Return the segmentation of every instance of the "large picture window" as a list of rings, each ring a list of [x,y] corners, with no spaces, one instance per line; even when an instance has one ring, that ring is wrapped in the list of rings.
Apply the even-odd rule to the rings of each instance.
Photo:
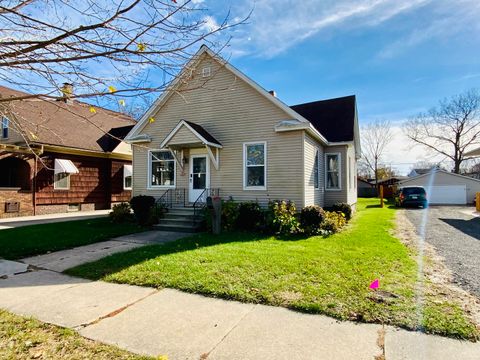
[[[244,143],[244,189],[261,190],[265,190],[266,186],[266,142],[262,142],[258,143]]]
[[[340,161],[341,161],[339,152],[334,154],[330,153],[325,155],[326,163],[326,189],[335,190],[341,190],[341,180]]]
[[[175,162],[174,158],[172,154],[169,150],[164,150],[162,151],[151,151],[149,158],[150,182],[150,187],[175,187]]]

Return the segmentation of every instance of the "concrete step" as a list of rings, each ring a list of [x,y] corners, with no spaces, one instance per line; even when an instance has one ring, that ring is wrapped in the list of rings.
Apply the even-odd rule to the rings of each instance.
[[[192,214],[188,214],[172,213],[166,213],[162,219],[187,219],[191,221],[200,220],[204,219],[203,218],[203,216],[196,216]]]
[[[190,225],[190,226],[181,225],[177,225],[165,224],[160,223],[153,226],[157,230],[175,232],[179,232],[194,233],[199,231],[199,227],[197,226]]]
[[[159,224],[164,225],[171,225],[190,226],[196,226],[201,223],[202,219],[179,218],[161,218]]]

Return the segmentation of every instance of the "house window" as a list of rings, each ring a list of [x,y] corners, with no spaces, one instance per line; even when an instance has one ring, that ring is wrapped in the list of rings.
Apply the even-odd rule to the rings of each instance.
[[[9,119],[5,117],[3,117],[2,120],[2,137],[3,139],[7,139],[9,136]]]
[[[58,173],[54,174],[54,189],[59,190],[69,190],[70,188],[70,175],[69,173],[61,172],[63,173]]]
[[[149,157],[150,183],[150,187],[175,187],[175,169],[176,167],[174,158],[172,153],[168,150],[164,150],[160,151],[151,151]]]
[[[128,164],[125,164],[123,168],[123,189],[126,190],[132,190],[132,176],[133,174],[132,169],[132,165]]]
[[[261,142],[257,143],[244,143],[244,189],[255,190],[266,190],[266,142]]]
[[[211,74],[211,68],[209,67],[204,67],[202,70],[202,77],[209,77]]]
[[[326,189],[335,190],[341,190],[341,182],[340,159],[340,153],[330,153],[325,155],[326,163]]]
[[[319,181],[319,167],[320,163],[319,158],[319,152],[317,149],[315,154],[314,169],[314,188],[319,189],[320,186]]]

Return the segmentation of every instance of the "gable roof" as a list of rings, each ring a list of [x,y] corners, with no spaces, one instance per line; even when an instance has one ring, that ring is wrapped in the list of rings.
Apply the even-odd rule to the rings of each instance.
[[[349,96],[312,102],[295,105],[290,107],[295,111],[311,122],[314,127],[330,142],[342,142],[354,140],[354,132],[356,112],[356,96]]]
[[[217,140],[201,126],[195,123],[185,120],[181,120],[175,127],[166,137],[162,142],[160,146],[161,148],[166,147],[168,143],[182,127],[185,127],[191,131],[200,141],[206,145],[212,146],[214,147],[221,148],[222,144]]]
[[[120,138],[124,138],[136,122],[128,115],[94,106],[96,113],[91,113],[89,108],[93,105],[73,100],[68,103],[42,98],[9,102],[10,111],[15,117],[15,121],[19,123],[24,136],[32,143],[51,145],[108,153],[114,144],[120,142],[105,134],[109,132]],[[29,94],[6,87],[0,86],[0,94],[3,98],[15,96],[24,96]],[[107,142],[104,137],[110,138]]]
[[[103,150],[105,152],[111,152],[115,150],[122,140],[126,137],[133,127],[135,125],[130,125],[126,126],[109,129],[108,134],[104,134],[97,142]]]
[[[399,182],[399,185],[406,183],[429,176],[430,176],[431,173],[443,173],[452,176],[457,177],[460,179],[472,180],[478,182],[480,182],[480,180],[475,178],[458,174],[440,169],[434,169],[430,172],[423,174],[411,177],[409,177],[406,179]]]
[[[170,84],[167,90],[163,92],[137,123],[129,134],[126,139],[128,141],[135,141],[141,131],[149,122],[150,117],[162,107],[165,103],[175,92],[174,90],[181,86],[181,82],[180,80],[186,69],[192,68],[194,63],[199,62],[203,54],[207,54],[213,59],[222,63],[222,66],[244,81],[253,88],[261,95],[288,114],[294,119],[308,127],[310,123],[308,120],[270,93],[249,77],[220,57],[205,45],[202,45],[200,49],[184,67],[183,69]],[[328,142],[323,135],[317,132],[315,135],[325,144]]]

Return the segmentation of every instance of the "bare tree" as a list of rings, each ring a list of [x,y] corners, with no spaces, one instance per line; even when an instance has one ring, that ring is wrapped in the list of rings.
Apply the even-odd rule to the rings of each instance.
[[[422,113],[413,119],[409,120],[405,125],[404,130],[409,139],[434,153],[442,155],[449,159],[453,162],[453,173],[460,173],[462,163],[466,160],[471,159],[464,155],[471,147],[480,144],[480,95],[478,91],[472,89],[463,93],[441,101],[438,106],[433,108],[426,113]]]
[[[21,131],[21,122],[15,123],[14,103],[20,101],[51,101],[63,95],[71,99],[85,99],[91,103],[109,104],[110,107],[130,105],[126,112],[139,113],[131,103],[142,96],[165,91],[170,83],[202,43],[206,43],[215,51],[221,51],[228,43],[228,29],[244,23],[248,19],[249,13],[244,19],[231,21],[229,12],[224,13],[224,18],[218,21],[202,6],[202,2],[191,0],[88,0],[81,1],[61,0],[1,0],[0,5],[0,82],[17,89],[27,91],[27,95],[0,97],[0,116],[9,116],[14,129]],[[75,89],[73,94],[64,84],[73,84]]]
[[[361,132],[363,161],[366,165],[373,173],[377,185],[379,178],[379,165],[383,156],[384,156],[387,146],[392,139],[393,135],[391,129],[391,125],[389,121],[383,120],[378,120],[373,122],[372,122],[362,128]]]

